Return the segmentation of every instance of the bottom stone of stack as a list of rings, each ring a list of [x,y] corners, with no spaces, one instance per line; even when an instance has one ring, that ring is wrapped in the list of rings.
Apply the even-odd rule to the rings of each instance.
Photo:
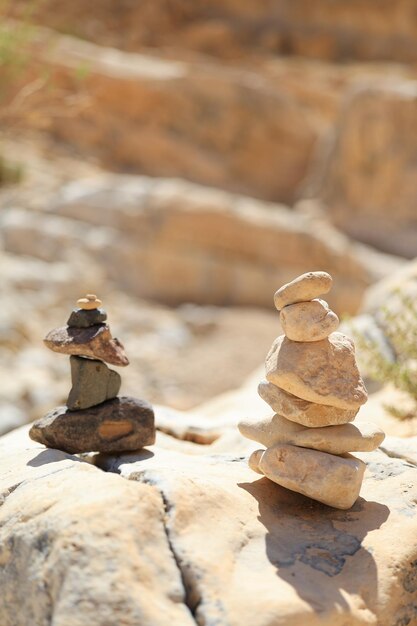
[[[31,439],[48,447],[58,449],[72,454],[77,453],[94,451],[99,452],[120,452],[136,450],[155,442],[155,432],[154,413],[151,405],[146,401],[126,396],[113,399],[84,410],[71,411],[65,406],[58,407],[39,420],[34,423],[29,433]]]
[[[253,452],[249,460],[250,467],[280,485],[286,488],[338,509],[349,509],[358,498],[366,465],[362,461],[348,454],[342,457],[314,450],[296,447],[291,445],[280,444],[269,448]]]

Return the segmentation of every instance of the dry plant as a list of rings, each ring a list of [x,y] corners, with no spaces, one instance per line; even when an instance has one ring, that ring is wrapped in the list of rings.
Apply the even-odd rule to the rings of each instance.
[[[90,103],[86,94],[70,92],[58,84],[54,79],[53,69],[40,55],[38,59],[37,54],[42,45],[46,53],[48,42],[39,44],[39,29],[32,26],[31,19],[41,0],[35,0],[25,3],[19,13],[18,20],[14,19],[15,13],[14,0],[0,0],[0,130],[5,133],[15,132],[21,129],[43,129],[48,127],[52,120],[65,119],[78,113]],[[10,182],[18,182],[22,174],[21,168],[9,164],[0,156],[0,185]],[[86,75],[85,70],[81,73],[74,69],[74,76],[79,84]]]
[[[417,415],[417,301],[413,296],[397,290],[390,295],[391,305],[381,308],[378,312],[378,323],[395,352],[395,359],[390,360],[385,356],[376,342],[371,340],[352,325],[351,330],[360,353],[361,361],[369,378],[382,383],[390,383],[410,396],[413,406],[411,411],[392,406],[386,407],[392,414],[401,419]]]

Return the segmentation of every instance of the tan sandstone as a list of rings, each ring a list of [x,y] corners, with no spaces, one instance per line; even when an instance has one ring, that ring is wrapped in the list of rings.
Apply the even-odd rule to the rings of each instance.
[[[329,509],[252,472],[242,458],[249,442],[241,437],[219,455],[212,446],[201,446],[158,434],[158,444],[143,452],[98,458],[103,471],[76,457],[54,450],[46,450],[28,439],[26,428],[0,438],[0,623],[4,626],[49,624],[53,615],[54,626],[109,625],[190,626],[194,624],[256,626],[360,626],[368,625],[391,626],[401,620],[412,625],[415,614],[415,561],[417,557],[417,471],[414,465],[378,451],[363,456],[369,463],[359,500],[352,511]],[[240,411],[241,397],[234,407]]]
[[[324,339],[337,329],[339,325],[339,318],[329,307],[325,301],[318,299],[311,300],[313,301],[301,302],[286,306],[280,311],[280,320],[283,331],[288,338],[293,341],[306,342],[319,341]]]
[[[287,392],[273,384],[267,381],[261,381],[258,386],[258,392],[261,398],[277,413],[292,421],[307,427],[314,428],[342,424],[352,421],[358,412],[358,409],[343,409],[336,407],[310,402],[297,397]]]
[[[276,307],[279,311],[288,305],[300,302],[308,301],[328,292],[331,288],[332,284],[332,278],[327,272],[318,271],[314,272],[309,272],[302,275],[278,289],[274,296],[274,302]]]
[[[260,458],[258,467],[267,478],[291,490],[333,507],[341,509],[348,509],[352,507],[359,495],[366,464],[351,455],[340,457],[315,450],[303,449],[290,445],[279,444],[266,450]],[[255,459],[259,459],[258,453],[255,451]]]
[[[356,363],[354,346],[353,341],[341,333],[335,331],[325,340],[307,343],[293,342],[282,335],[275,340],[266,360],[266,377],[268,381],[296,396],[311,402],[320,403],[345,409],[354,409],[359,407],[367,401],[367,393]]]
[[[362,452],[375,450],[385,438],[384,432],[378,427],[371,423],[363,422],[356,424],[346,424],[321,428],[307,428],[291,421],[279,415],[275,414],[268,418],[253,420],[241,420],[238,425],[239,430],[243,436],[259,443],[268,448],[280,444],[289,444],[305,448],[309,448],[337,455],[341,455],[351,452],[361,451]]]

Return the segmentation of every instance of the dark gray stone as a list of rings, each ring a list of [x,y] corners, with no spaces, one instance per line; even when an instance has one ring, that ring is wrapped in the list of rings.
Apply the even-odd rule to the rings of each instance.
[[[71,411],[65,406],[58,407],[33,424],[29,434],[31,439],[48,447],[58,449],[72,454],[84,452],[120,452],[138,450],[144,446],[151,445],[155,442],[155,431],[154,414],[152,406],[146,401],[127,396],[110,400],[89,409],[75,411]]]
[[[71,355],[70,360],[71,368],[72,388],[68,397],[67,405],[70,410],[79,410],[89,408],[116,397],[119,392],[121,385],[121,377],[117,372],[110,370],[104,362]]]
[[[85,310],[77,308],[72,311],[67,323],[68,327],[82,328],[86,328],[97,324],[104,323],[107,319],[107,314],[105,310],[101,309]]]

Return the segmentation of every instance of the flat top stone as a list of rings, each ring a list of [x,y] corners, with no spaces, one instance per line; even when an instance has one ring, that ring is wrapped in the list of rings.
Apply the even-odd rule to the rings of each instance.
[[[327,293],[331,289],[332,283],[332,277],[327,272],[319,271],[305,273],[296,278],[292,281],[284,285],[275,292],[274,301],[276,307],[279,311],[284,307],[299,302],[308,301]]]
[[[339,332],[334,332],[328,338],[321,341],[306,343],[291,341],[283,335],[278,337],[273,344],[266,360],[266,376],[267,380],[291,394],[308,401],[347,409],[354,409],[365,403],[367,399],[367,393],[356,363],[354,345],[351,339]]]

